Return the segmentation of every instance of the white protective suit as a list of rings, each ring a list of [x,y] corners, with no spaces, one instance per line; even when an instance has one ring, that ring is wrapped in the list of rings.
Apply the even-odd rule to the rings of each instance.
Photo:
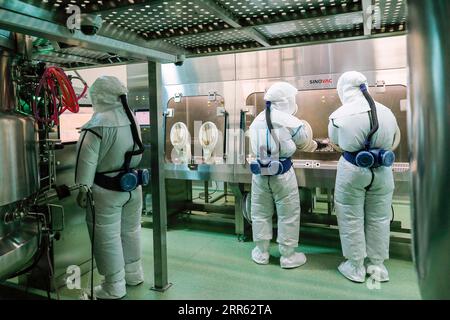
[[[252,252],[252,259],[259,264],[267,264],[269,260],[269,247],[273,229],[272,220],[275,204],[278,218],[278,236],[277,240],[281,254],[280,263],[282,268],[294,268],[306,263],[306,258],[304,254],[295,252],[295,248],[298,247],[300,222],[300,201],[296,177],[293,167],[288,172],[277,176],[271,176],[253,175],[252,182],[251,207],[253,236],[256,246]],[[297,110],[295,100],[298,90],[288,83],[280,82],[270,87],[263,99],[271,102],[271,118],[274,129],[273,133],[277,135],[279,142],[279,159],[291,157],[297,149],[308,152],[316,151],[317,145],[312,139],[312,130],[308,123],[293,116]],[[265,111],[257,116],[250,127],[250,138],[252,150],[255,155],[260,156],[261,147],[271,149],[272,155],[277,154],[277,145],[267,129]]]
[[[111,299],[124,297],[126,293],[126,284],[135,285],[143,283],[143,275],[141,263],[140,224],[142,205],[142,192],[140,186],[132,192],[118,192],[105,189],[95,184],[94,179],[96,172],[106,172],[118,170],[123,166],[125,153],[135,148],[129,122],[119,97],[127,92],[126,88],[116,77],[102,76],[95,81],[90,90],[94,113],[89,122],[84,125],[78,143],[78,147],[75,178],[77,184],[85,185],[91,188],[95,205],[94,255],[99,273],[105,277],[104,283],[95,288],[95,293],[98,298]],[[92,240],[93,217],[91,210],[87,210],[87,222],[90,235]],[[135,168],[141,160],[141,156],[133,156],[130,167]],[[113,176],[119,174],[115,172],[106,175]]]
[[[335,191],[335,204],[343,253],[344,257],[348,260],[340,265],[338,269],[347,278],[356,282],[364,282],[366,274],[372,274],[373,278],[379,281],[389,281],[388,273],[383,263],[389,257],[389,247],[391,208],[394,187],[393,172],[391,167],[381,167],[372,169],[357,167],[341,157],[338,164]],[[370,124],[370,107],[360,88],[361,83],[368,86],[366,77],[359,72],[347,72],[339,79],[337,87],[339,96],[343,105],[329,117],[329,137],[332,144],[343,151],[354,152],[364,149],[364,142],[371,129]],[[400,132],[395,118],[391,110],[382,104],[376,103],[379,124],[379,128],[372,138],[372,148],[381,148],[387,150],[394,150],[400,142]],[[365,257],[369,257],[367,268],[363,265]]]

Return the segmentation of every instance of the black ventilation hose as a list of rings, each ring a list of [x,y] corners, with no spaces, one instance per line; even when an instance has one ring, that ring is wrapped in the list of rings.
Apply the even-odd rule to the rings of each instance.
[[[272,102],[268,101],[266,103],[266,114],[265,112],[266,118],[266,122],[270,133],[272,134],[272,130],[274,130],[273,125],[271,119],[271,103]]]
[[[365,84],[361,84],[360,88],[365,98],[368,102],[371,110],[371,129],[366,140],[370,143],[373,136],[378,130],[379,128],[379,124],[378,120],[376,107],[375,103],[373,99],[369,93],[367,88]]]
[[[125,159],[124,166],[127,171],[130,169],[130,165],[132,157],[135,156],[143,154],[145,149],[143,144],[139,136],[138,130],[133,116],[131,110],[128,105],[126,95],[121,95],[120,97],[123,107],[130,122],[130,126],[133,138],[134,143],[138,146],[138,150],[134,150],[134,145],[132,151],[129,151],[125,153]]]
[[[278,137],[277,139],[276,135],[272,132],[274,129],[271,119],[271,103],[272,102],[268,101],[266,103],[266,110],[265,114],[266,118],[266,123],[270,133],[275,142],[275,145],[278,146],[279,144]],[[268,145],[267,148],[267,154],[270,158],[271,154],[271,151]]]
[[[229,115],[227,111],[225,111],[224,116],[224,131],[223,148],[223,155],[224,159],[225,159],[227,151],[227,137],[228,121]]]
[[[245,139],[246,121],[246,112],[242,110],[240,112],[240,126],[239,124],[240,132],[240,137],[241,141],[240,146],[240,154],[244,155],[245,158]]]
[[[245,122],[246,118],[245,116],[246,112],[241,110],[240,113],[240,129],[243,131],[245,131]]]

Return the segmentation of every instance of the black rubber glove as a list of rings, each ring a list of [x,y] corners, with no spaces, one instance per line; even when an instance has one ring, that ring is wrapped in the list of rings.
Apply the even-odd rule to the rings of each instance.
[[[318,145],[317,150],[322,150],[328,147],[329,145],[329,140],[327,139],[314,139],[314,140],[317,144]]]

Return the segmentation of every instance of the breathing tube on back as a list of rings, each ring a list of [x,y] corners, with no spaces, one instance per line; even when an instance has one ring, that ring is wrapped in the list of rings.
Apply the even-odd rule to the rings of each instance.
[[[267,159],[258,159],[257,161],[253,161],[250,165],[250,169],[253,174],[260,175],[271,176],[280,175],[286,173],[292,166],[292,162],[290,158],[282,160],[277,158],[275,159],[272,158],[272,153],[269,145],[267,145]],[[271,102],[266,100],[266,108],[265,113],[266,123],[270,134],[274,141],[277,148],[279,148],[279,141],[277,136],[273,132],[274,128],[271,119]]]
[[[361,83],[360,87],[360,91],[361,90],[365,98],[368,102],[371,110],[371,129],[366,139],[365,146],[366,150],[369,150],[371,147],[371,140],[374,134],[378,131],[379,127],[379,125],[376,107],[375,103],[373,99],[369,93],[366,85]]]
[[[370,113],[370,122],[371,128],[364,143],[364,149],[356,153],[344,152],[344,158],[353,164],[360,167],[367,168],[376,168],[381,166],[388,167],[392,166],[395,160],[395,155],[391,150],[377,149],[372,149],[372,139],[374,134],[378,131],[379,127],[376,105],[373,99],[369,93],[366,85],[361,83],[360,89],[369,104],[371,112]]]
[[[140,155],[144,153],[144,147],[139,135],[135,120],[129,107],[127,102],[127,98],[126,95],[121,95],[120,97],[123,107],[130,122],[130,126],[133,138],[134,143],[138,146],[138,150],[134,150],[126,152],[125,155],[124,169],[129,172],[132,157],[135,156]]]
[[[271,101],[266,101],[266,107],[265,114],[266,122],[269,132],[277,145],[278,145],[277,140],[278,142],[276,135],[274,135],[272,131],[274,130],[273,125],[271,119]],[[271,155],[271,151],[268,145],[267,148],[267,153],[270,158]]]
[[[130,127],[133,140],[133,149],[130,151],[125,152],[124,163],[121,168],[118,170],[107,172],[97,172],[95,176],[94,182],[105,189],[122,192],[130,192],[136,189],[140,185],[144,186],[148,185],[150,178],[150,174],[148,169],[135,169],[131,168],[131,161],[133,156],[137,156],[143,154],[145,150],[142,142],[140,138],[136,122],[128,105],[126,95],[121,95],[120,98],[125,112],[130,122]],[[111,177],[106,174],[113,172],[119,172],[118,176]],[[138,146],[138,150],[134,150],[136,145]]]

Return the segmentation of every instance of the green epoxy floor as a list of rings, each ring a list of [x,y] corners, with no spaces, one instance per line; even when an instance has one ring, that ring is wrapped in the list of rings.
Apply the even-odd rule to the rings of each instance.
[[[271,247],[271,263],[266,266],[259,266],[251,261],[250,254],[254,245],[250,242],[238,242],[234,235],[207,231],[193,230],[187,227],[170,230],[167,235],[169,280],[174,284],[168,291],[161,293],[149,290],[153,283],[153,266],[152,229],[143,228],[143,251],[145,274],[145,283],[136,287],[129,287],[126,299],[221,299],[230,300],[249,299],[253,300],[276,299],[420,299],[418,287],[412,262],[392,259],[386,263],[390,273],[391,282],[382,284],[380,289],[369,289],[366,284],[355,284],[342,277],[336,268],[342,260],[339,249],[302,245],[301,249],[307,254],[308,263],[300,268],[285,271],[279,267],[279,256],[276,244]],[[65,288],[59,292],[63,299],[77,299],[80,295],[80,290],[69,290]],[[88,275],[84,275],[82,285],[87,286]],[[100,282],[97,274],[95,284]]]

